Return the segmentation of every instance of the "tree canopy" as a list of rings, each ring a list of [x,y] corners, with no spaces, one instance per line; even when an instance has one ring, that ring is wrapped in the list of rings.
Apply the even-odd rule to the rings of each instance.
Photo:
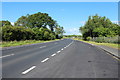
[[[86,39],[88,37],[103,37],[101,36],[107,37],[111,37],[117,35],[119,35],[120,33],[118,30],[120,29],[120,26],[111,22],[110,19],[109,19],[104,16],[105,17],[98,16],[97,14],[94,16],[90,16],[88,17],[88,21],[86,22],[84,26],[80,27],[80,29],[79,29],[82,34],[84,39]]]
[[[31,15],[28,14],[27,16],[21,16],[15,23],[16,26],[22,26],[32,28],[37,27],[41,28],[42,27],[46,28],[48,25],[52,32],[53,31],[54,31],[55,26],[56,22],[56,21],[51,18],[53,17],[50,17],[47,13],[43,13],[39,12]]]
[[[10,22],[8,20],[6,21],[0,21],[0,27],[9,25],[12,26]]]
[[[16,41],[23,40],[28,40],[32,39],[39,40],[52,40],[58,38],[56,39],[64,37],[63,36],[64,31],[63,27],[59,26],[61,25],[58,25],[56,21],[51,18],[53,17],[50,17],[47,13],[43,13],[39,12],[31,15],[22,16],[16,21],[14,26],[13,27],[9,21],[1,21],[1,26],[3,26],[2,29],[2,39],[5,41],[9,41],[18,40]]]

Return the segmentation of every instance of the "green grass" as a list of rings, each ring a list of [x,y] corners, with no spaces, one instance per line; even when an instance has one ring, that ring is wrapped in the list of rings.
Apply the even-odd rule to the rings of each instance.
[[[118,49],[120,49],[120,45],[119,47],[120,44],[110,43],[99,43],[91,41],[85,41],[81,39],[75,38],[73,39],[81,41],[88,43],[94,44],[97,45],[101,45],[110,47]]]
[[[60,39],[56,39],[54,40],[45,41],[37,40],[31,40],[19,41],[12,41],[4,42],[6,41],[0,42],[0,47],[7,47],[16,46],[25,45],[38,43],[48,42],[53,41],[59,40]]]

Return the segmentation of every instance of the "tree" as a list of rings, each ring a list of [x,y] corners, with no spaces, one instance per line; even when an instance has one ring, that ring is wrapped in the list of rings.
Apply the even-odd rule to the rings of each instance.
[[[5,26],[2,28],[2,40],[7,41],[11,41],[18,40],[16,41],[24,40],[28,40],[33,39],[34,33],[30,28],[25,29],[27,28],[20,26],[19,27],[13,26],[7,26],[9,25]]]
[[[28,21],[27,20],[27,16],[22,16],[15,22],[15,26],[19,26],[28,27],[27,25]]]
[[[104,16],[105,17],[98,16],[97,14],[94,16],[89,16],[88,20],[85,24],[84,26],[80,27],[80,29],[79,29],[82,34],[84,39],[86,40],[87,37],[98,37],[102,36],[107,37],[111,37],[116,35],[120,35],[118,33],[120,32],[116,29],[119,29],[120,26],[116,24],[113,24],[109,19]]]
[[[11,24],[8,20],[6,21],[0,21],[0,27],[10,25],[8,26],[13,26]]]
[[[64,27],[62,27],[58,25],[57,25],[55,29],[55,33],[57,38],[62,38],[63,37],[63,33],[65,33],[64,29],[62,28]]]
[[[50,35],[48,31],[45,31],[44,34],[43,38],[44,36],[44,40],[50,40]]]
[[[21,26],[33,28],[38,27],[39,28],[44,27],[45,29],[48,25],[52,32],[53,31],[54,31],[56,21],[53,20],[52,17],[50,17],[47,13],[43,13],[39,12],[31,15],[29,15],[20,17],[15,23],[16,26]]]
[[[9,41],[18,40],[16,41],[23,40],[28,40],[32,39],[39,40],[51,40],[55,39],[59,37],[60,38],[62,37],[64,32],[63,27],[58,26],[57,22],[50,17],[47,13],[43,13],[39,12],[37,13],[25,16],[21,16],[15,23],[15,26],[10,25],[10,22],[9,21],[5,21],[2,23],[1,21],[1,25],[6,27],[3,28],[3,33],[2,37],[4,41]],[[57,35],[58,37],[55,36]]]

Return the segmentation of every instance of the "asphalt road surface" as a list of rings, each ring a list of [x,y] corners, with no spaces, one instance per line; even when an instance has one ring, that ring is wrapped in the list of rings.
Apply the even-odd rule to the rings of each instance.
[[[78,41],[70,39],[65,39],[63,40],[56,41],[52,42],[44,43],[38,45],[34,45],[25,47],[3,50],[2,58],[2,77],[5,78],[118,78],[118,61],[106,52],[94,46]]]

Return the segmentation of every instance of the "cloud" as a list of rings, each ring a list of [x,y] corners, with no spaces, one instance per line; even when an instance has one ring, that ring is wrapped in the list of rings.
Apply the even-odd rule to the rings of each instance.
[[[81,35],[80,31],[79,33],[79,28],[68,28],[70,29],[65,29],[65,33],[66,31],[65,35]]]
[[[11,23],[14,27],[14,22],[12,22]]]
[[[120,21],[112,21],[113,23],[120,24]]]
[[[87,22],[85,21],[84,21],[79,22],[83,25]]]

